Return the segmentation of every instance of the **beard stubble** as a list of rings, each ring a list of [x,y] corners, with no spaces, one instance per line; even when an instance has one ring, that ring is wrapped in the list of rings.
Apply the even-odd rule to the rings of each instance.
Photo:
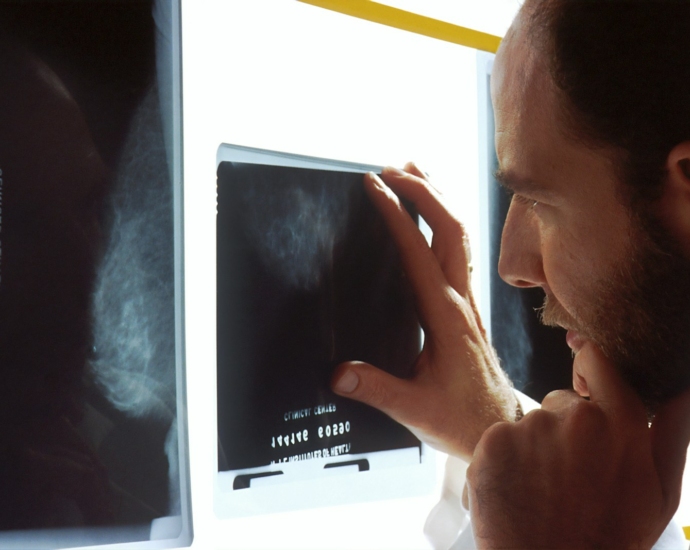
[[[542,323],[549,326],[558,326],[577,331],[583,338],[593,341],[616,367],[623,378],[641,398],[649,413],[653,414],[657,407],[690,387],[690,260],[684,256],[681,245],[670,234],[656,216],[647,211],[631,214],[632,228],[629,251],[607,276],[595,281],[580,301],[580,305],[571,315],[553,295],[547,295],[539,314]]]

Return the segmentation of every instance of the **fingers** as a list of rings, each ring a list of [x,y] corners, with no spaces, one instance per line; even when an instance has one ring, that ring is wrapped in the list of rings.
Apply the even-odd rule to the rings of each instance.
[[[582,402],[582,398],[578,396],[575,392],[566,390],[557,390],[551,392],[544,397],[542,401],[541,408],[543,410],[558,413],[561,417],[565,416],[570,409]]]
[[[380,410],[398,422],[407,425],[414,422],[416,409],[415,405],[420,399],[419,390],[409,381],[398,378],[366,363],[358,362],[348,362],[338,366],[332,378],[331,388],[336,394],[362,402]]]
[[[616,368],[593,343],[589,342],[575,355],[574,373],[583,381],[577,383],[590,395],[591,404],[597,406],[610,421],[611,434],[621,438],[628,434],[637,433],[647,439],[647,412],[641,400],[620,375]],[[662,492],[668,518],[675,512],[679,502],[687,451],[690,441],[690,389],[664,404],[657,411],[648,434],[650,447],[641,446],[638,439],[637,450],[651,449],[651,455]],[[546,395],[541,408],[557,413],[563,418],[574,411],[584,401],[573,392],[557,391]],[[580,414],[580,421],[585,416]],[[591,426],[587,431],[592,432]]]
[[[402,262],[415,294],[420,321],[424,327],[434,330],[444,316],[438,314],[448,305],[447,292],[448,283],[432,251],[415,223],[405,210],[397,196],[373,172],[364,176],[365,188],[370,198],[383,217],[399,251]]]
[[[435,186],[429,176],[429,174],[423,171],[413,162],[407,162],[403,169],[406,173],[407,172],[424,180],[428,186],[434,190],[438,195],[442,196],[443,194],[439,188]]]
[[[591,401],[595,403],[616,422],[620,425],[627,424],[635,426],[647,426],[647,416],[645,408],[641,400],[620,375],[615,366],[607,359],[596,345],[588,341],[575,356],[573,368],[584,380]]]
[[[383,170],[381,177],[396,193],[413,203],[420,214],[427,221],[433,232],[433,240],[432,249],[449,284],[461,295],[467,296],[469,284],[469,264],[470,252],[469,245],[464,228],[457,218],[448,210],[443,201],[440,192],[433,187],[429,182],[426,175],[413,164],[407,163],[406,168],[412,169],[412,173],[388,167]]]
[[[687,390],[679,396],[674,398],[660,407],[655,416],[651,428],[651,437],[653,457],[665,498],[674,512],[679,502],[682,479],[687,450],[690,440],[690,390]]]
[[[424,172],[413,162],[409,162],[405,164],[403,170],[406,172],[423,179],[430,184],[429,175]]]
[[[443,192],[439,188],[435,186],[428,173],[423,171],[422,169],[413,162],[408,162],[404,167],[405,172],[408,172],[413,175],[423,179],[427,184],[430,187],[437,193],[441,196],[443,196]]]

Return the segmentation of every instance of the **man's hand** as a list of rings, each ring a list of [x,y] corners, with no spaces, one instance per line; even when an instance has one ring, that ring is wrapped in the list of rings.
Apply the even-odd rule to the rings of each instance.
[[[383,216],[400,252],[403,264],[415,294],[418,313],[425,335],[424,347],[416,362],[413,379],[399,379],[368,364],[352,362],[340,365],[333,376],[333,390],[338,394],[361,401],[379,409],[407,427],[422,440],[445,452],[469,459],[484,430],[496,422],[515,419],[517,401],[489,343],[481,323],[470,287],[469,248],[463,226],[445,207],[438,191],[432,187],[423,173],[411,163],[402,171],[387,167],[382,174],[382,180],[373,174],[365,175],[365,187],[370,198]],[[412,202],[434,232],[431,248],[393,191]]]
[[[547,394],[540,409],[531,412],[516,424],[500,423],[487,430],[476,448],[474,458],[468,470],[469,502],[475,537],[480,548],[652,548],[678,507],[686,451],[690,437],[690,391],[664,405],[657,413],[650,428],[644,405],[594,344],[588,342],[575,357],[574,370],[585,380],[590,399],[586,400],[573,392],[559,391]]]

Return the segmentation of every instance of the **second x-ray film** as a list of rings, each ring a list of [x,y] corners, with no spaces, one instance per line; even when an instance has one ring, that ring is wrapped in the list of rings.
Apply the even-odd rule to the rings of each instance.
[[[0,243],[0,548],[17,550],[92,547],[155,549],[190,546],[193,538],[187,426],[183,276],[182,86],[181,9],[179,0],[40,1],[3,0],[0,9]]]
[[[217,380],[218,448],[217,509],[222,516],[249,513],[239,503],[249,498],[257,505],[256,512],[361,499],[369,483],[383,472],[399,494],[401,481],[393,482],[394,476],[428,472],[428,451],[410,431],[372,407],[335,395],[329,388],[334,368],[345,360],[365,361],[402,378],[410,377],[422,341],[412,293],[395,245],[382,218],[368,198],[363,186],[363,172],[378,168],[224,145],[219,148],[217,222]],[[385,484],[377,484],[377,492],[363,498],[386,498]],[[291,496],[282,506],[276,492]],[[308,488],[319,484],[318,496]],[[415,480],[406,489],[418,491]]]

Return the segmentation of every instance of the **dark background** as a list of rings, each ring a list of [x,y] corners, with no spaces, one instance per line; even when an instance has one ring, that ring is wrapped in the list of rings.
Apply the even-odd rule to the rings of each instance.
[[[23,44],[49,66],[60,78],[81,108],[100,153],[107,165],[114,168],[127,133],[132,113],[142,98],[155,73],[155,39],[151,0],[55,0],[51,1],[1,0],[0,5],[0,32]]]

